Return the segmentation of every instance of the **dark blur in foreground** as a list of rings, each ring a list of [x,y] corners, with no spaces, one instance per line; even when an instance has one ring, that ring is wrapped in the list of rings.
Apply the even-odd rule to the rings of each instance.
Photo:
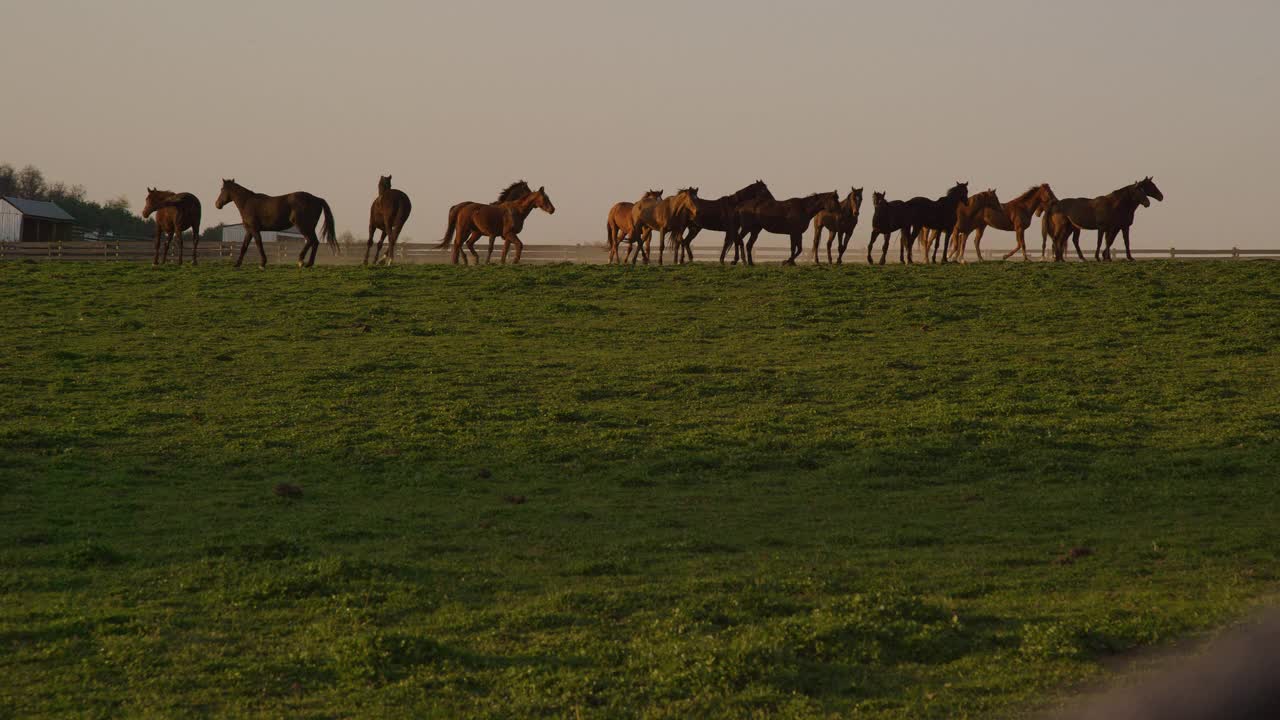
[[[1280,720],[1280,612],[1271,612],[1230,632],[1197,657],[1179,662],[1135,686],[1117,690],[1089,700],[1065,713],[1054,716],[1058,720]]]

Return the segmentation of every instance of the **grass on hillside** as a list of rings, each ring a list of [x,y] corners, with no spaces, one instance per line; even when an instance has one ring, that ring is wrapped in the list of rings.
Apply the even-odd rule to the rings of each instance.
[[[1081,681],[1098,678],[1105,659],[1227,623],[1276,588],[1280,449],[1280,267],[1266,263],[1158,263],[818,269],[537,267],[252,269],[0,263],[0,716],[746,717],[984,718],[1040,706]],[[279,482],[302,487],[302,499],[276,497]]]

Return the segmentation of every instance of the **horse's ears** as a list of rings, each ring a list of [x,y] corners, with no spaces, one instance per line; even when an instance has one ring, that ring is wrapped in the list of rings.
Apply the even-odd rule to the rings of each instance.
[[[540,193],[544,193],[545,191],[545,186],[540,186],[539,190],[537,191]]]

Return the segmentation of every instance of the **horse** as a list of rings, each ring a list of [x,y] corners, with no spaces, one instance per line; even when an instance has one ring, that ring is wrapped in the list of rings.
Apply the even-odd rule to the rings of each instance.
[[[637,251],[634,255],[628,249],[628,258],[633,265],[639,257],[641,235],[646,236],[642,247],[646,265],[649,263],[653,230],[659,234],[660,244],[658,265],[662,265],[664,261],[665,246],[668,235],[673,236],[673,251],[678,251],[682,244],[680,240],[688,223],[688,215],[677,208],[674,197],[669,198],[651,197],[647,195],[632,206],[631,214],[632,229],[628,240]],[[676,263],[680,262],[681,258],[680,252],[676,252]]]
[[[1076,249],[1079,259],[1083,262],[1085,258],[1079,245],[1078,234],[1074,234],[1075,229],[1067,215],[1060,209],[1058,201],[1049,205],[1042,217],[1042,251],[1041,258],[1045,259],[1045,245],[1049,239],[1053,239],[1054,245],[1055,262],[1065,262],[1065,253],[1068,239],[1074,236]]]
[[[880,235],[884,235],[884,243],[879,264],[885,265],[891,237],[894,232],[901,232],[900,253],[900,262],[905,262],[905,248],[910,238],[915,236],[918,229],[913,224],[914,215],[909,209],[906,201],[889,201],[884,192],[874,192],[873,197],[872,235],[868,248],[867,261],[869,265],[875,264],[872,255],[875,244]]]
[[[905,261],[908,265],[913,263],[914,245],[918,235],[923,232],[924,248],[926,261],[937,262],[937,249],[936,242],[940,236],[944,237],[944,247],[949,244],[956,220],[956,210],[960,203],[968,200],[968,183],[957,182],[943,197],[936,200],[923,197],[916,197],[906,201],[906,208],[911,217],[911,222],[914,232],[909,238],[904,238],[906,243]],[[932,259],[929,249],[932,244],[934,248]],[[932,243],[930,238],[932,232]]]
[[[323,215],[322,234],[336,255],[339,251],[334,229],[334,219],[329,204],[323,199],[306,192],[296,192],[281,196],[272,196],[256,193],[240,185],[233,179],[224,179],[221,192],[215,204],[216,209],[222,209],[227,203],[234,203],[239,211],[245,230],[245,237],[235,264],[236,269],[240,267],[251,238],[255,241],[261,258],[261,267],[265,268],[267,260],[261,237],[261,231],[280,231],[296,226],[306,239],[298,259],[298,267],[313,267],[319,242],[315,227]]]
[[[815,216],[822,211],[836,212],[839,208],[840,200],[838,190],[827,193],[816,193],[809,196],[781,201],[770,199],[757,199],[743,204],[738,208],[734,242],[741,247],[743,238],[750,235],[744,247],[747,265],[754,265],[753,249],[762,231],[790,237],[791,250],[790,256],[782,265],[795,265],[795,261],[803,252],[803,236]]]
[[[986,222],[984,217],[989,213],[999,213],[1002,209],[997,193],[993,188],[974,195],[958,206],[956,222],[952,233],[955,240],[954,246],[950,250],[952,259],[964,263],[964,250],[968,235],[972,231],[976,230],[980,233]],[[942,259],[947,260],[948,255],[945,251]]]
[[[198,246],[200,239],[201,204],[197,197],[189,193],[178,193],[149,188],[142,215],[145,219],[155,213],[156,219],[155,255],[152,265],[158,265],[167,261],[172,242],[176,236],[178,247],[178,265],[183,263],[183,241],[182,236],[185,230],[191,229],[193,233],[193,249],[192,264],[198,264]],[[162,255],[161,250],[161,235],[167,236]]]
[[[850,193],[835,212],[825,211],[819,213],[814,219],[814,264],[820,264],[819,255],[819,247],[824,229],[828,231],[827,250],[829,264],[842,264],[844,255],[858,222],[863,196],[863,188],[852,188]],[[832,260],[832,243],[838,240],[838,259]]]
[[[1015,232],[1017,246],[1002,257],[1006,261],[1020,250],[1025,260],[1029,260],[1026,249],[1025,232],[1030,226],[1033,217],[1042,215],[1057,199],[1048,183],[1032,187],[1016,198],[998,208],[985,210],[973,229],[977,232],[974,241],[979,261],[983,261],[980,246],[985,231],[988,227]],[[953,249],[952,259],[962,259],[966,251],[967,233],[964,242],[958,242]]]
[[[556,209],[543,187],[520,199],[491,205],[483,204],[469,204],[460,209],[457,218],[457,237],[453,247],[452,262],[457,265],[464,243],[477,264],[480,260],[473,247],[480,237],[504,237],[504,246],[501,261],[505,265],[509,249],[514,243],[516,251],[513,263],[519,264],[524,244],[518,236],[533,209],[538,208],[549,214],[554,214]]]
[[[1123,232],[1128,260],[1133,260],[1129,247],[1129,232],[1138,206],[1149,207],[1151,196],[1162,202],[1163,194],[1149,177],[1105,195],[1090,199],[1076,198],[1061,200],[1057,203],[1056,211],[1066,216],[1073,227],[1071,236],[1079,252],[1079,238],[1082,230],[1096,230],[1098,234],[1098,243],[1095,253],[1095,260],[1111,260],[1110,247],[1118,233]],[[1102,251],[1104,237],[1108,240],[1105,255]]]
[[[758,180],[732,194],[713,200],[708,200],[697,197],[696,188],[691,197],[692,206],[689,210],[688,234],[680,241],[688,258],[692,262],[691,242],[704,230],[726,233],[720,261],[723,265],[728,249],[731,245],[735,247],[735,257],[734,264],[738,263],[737,247],[733,242],[732,235],[736,221],[737,210],[743,203],[757,199],[774,199],[764,180]]]
[[[609,250],[609,265],[620,261],[619,250],[621,242],[625,239],[629,241],[633,231],[632,214],[632,209],[636,203],[626,201],[617,203],[611,208],[607,220],[607,243]],[[651,190],[642,197],[642,201],[662,197],[664,190]],[[651,241],[651,231],[647,231],[644,240]],[[631,252],[631,245],[628,249],[628,259]]]
[[[371,207],[368,238],[364,262],[365,266],[369,264],[369,252],[372,247],[375,231],[381,229],[382,235],[374,252],[373,263],[377,264],[385,241],[390,237],[386,260],[387,265],[393,264],[396,246],[401,232],[411,213],[412,205],[407,195],[399,190],[392,189],[391,184],[392,176],[385,176],[380,178],[377,197]]]
[[[437,249],[442,249],[450,246],[453,242],[459,212],[466,206],[485,204],[472,201],[465,201],[451,207],[448,214],[448,224],[445,236],[437,245]],[[524,179],[514,182],[501,191],[494,205],[521,199],[532,194],[533,190]],[[496,242],[496,237],[490,237],[489,249],[486,262],[491,261]],[[466,255],[462,255],[465,263],[467,259]]]

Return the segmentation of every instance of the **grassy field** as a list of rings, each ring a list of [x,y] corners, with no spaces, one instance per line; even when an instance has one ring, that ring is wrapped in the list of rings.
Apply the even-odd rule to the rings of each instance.
[[[1224,625],[1276,591],[1280,537],[1280,266],[1267,263],[1140,264],[780,269],[549,267],[251,269],[0,263],[0,716],[523,717],[745,717],[988,718],[1044,706],[1130,652]],[[273,494],[282,481],[302,487],[300,500]]]

